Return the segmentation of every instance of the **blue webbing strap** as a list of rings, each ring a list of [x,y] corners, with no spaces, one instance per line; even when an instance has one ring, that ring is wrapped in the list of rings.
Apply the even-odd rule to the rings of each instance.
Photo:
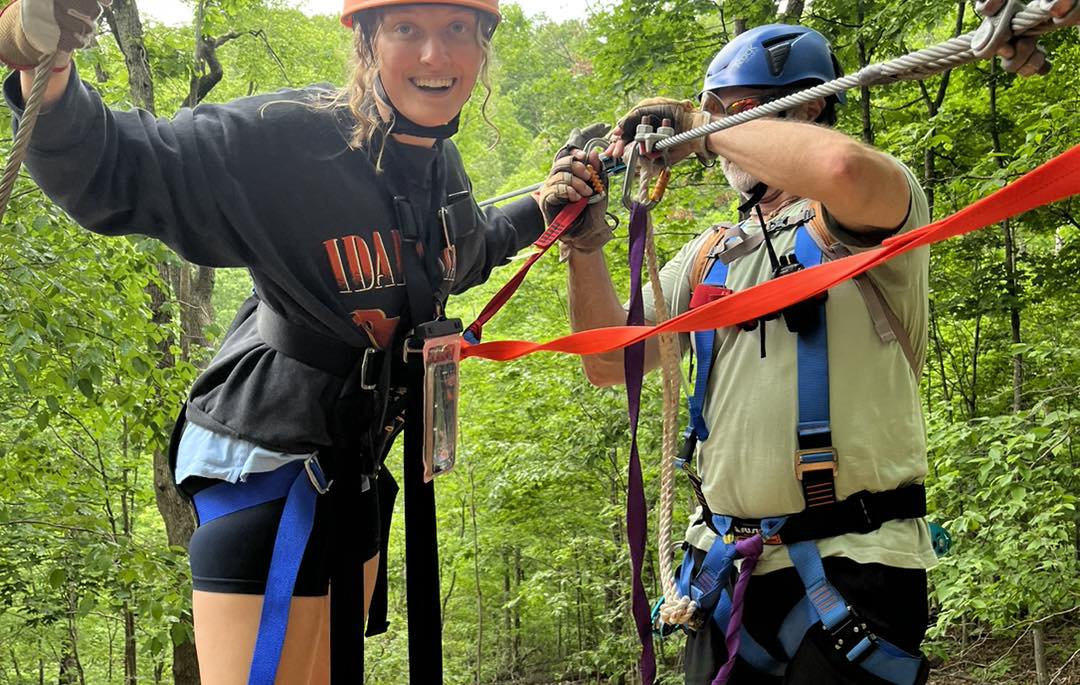
[[[695,351],[697,362],[694,391],[692,396],[688,398],[691,427],[699,441],[706,441],[709,436],[709,430],[703,416],[703,405],[714,355],[716,332],[715,329],[694,332]],[[719,259],[715,259],[703,279],[703,285],[725,286],[729,267]]]
[[[797,341],[798,406],[799,411],[797,429],[800,441],[807,436],[830,431],[828,362],[827,349],[827,328],[824,317],[825,302],[821,302],[819,323],[810,334],[798,334]],[[797,229],[795,256],[806,269],[821,264],[822,253],[804,226]]]
[[[684,554],[684,557],[677,576],[675,580],[676,588],[681,596],[689,596],[694,564],[692,548],[688,547]]]
[[[285,498],[298,474],[303,471],[303,463],[298,461],[288,463],[270,472],[249,474],[245,482],[233,483],[220,483],[196,493],[194,499],[199,525],[204,525],[220,517],[275,500]]]
[[[783,677],[786,667],[786,662],[781,662],[777,660],[762,646],[752,636],[743,625],[741,629],[741,638],[738,655],[758,671],[777,677]]]
[[[788,545],[788,551],[807,593],[784,620],[780,634],[781,643],[791,659],[808,630],[820,621],[828,632],[843,626],[843,622],[853,616],[843,597],[825,578],[822,562],[815,542],[808,541]],[[911,685],[917,681],[922,667],[922,657],[912,655],[883,639],[865,631],[862,638],[845,653],[848,660],[858,663],[861,668],[894,685]]]
[[[715,528],[720,534],[710,547],[691,581],[688,595],[700,607],[707,610],[712,610],[720,599],[722,590],[726,587],[729,576],[732,570],[736,554],[736,546],[734,542],[727,542],[724,537],[730,529],[731,517],[713,515],[713,521]]]
[[[799,451],[796,464],[807,508],[835,502],[835,487],[833,473],[835,466],[835,452],[832,448],[829,397],[829,373],[825,300],[817,302],[817,324],[812,330],[801,332],[797,335],[798,416],[797,433]],[[802,225],[796,231],[795,256],[806,269],[822,264],[822,253],[806,226]]]
[[[846,603],[839,593],[826,579],[816,542],[812,540],[788,545],[788,552],[806,590],[807,596],[819,619],[827,630],[833,630],[851,615]]]
[[[325,479],[316,461],[291,462],[269,473],[251,474],[245,483],[225,483],[211,487],[195,495],[195,502],[201,525],[225,515],[284,497],[286,501],[278,526],[264,596],[257,638],[248,681],[249,685],[273,685],[281,657],[296,577],[313,527],[318,492],[305,466],[310,463],[314,476],[320,479],[325,490]]]

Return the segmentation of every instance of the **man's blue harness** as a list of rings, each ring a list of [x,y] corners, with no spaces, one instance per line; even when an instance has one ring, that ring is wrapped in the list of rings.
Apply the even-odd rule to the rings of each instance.
[[[830,427],[826,310],[824,298],[816,302],[817,322],[811,329],[797,332],[798,413],[795,471],[801,482],[808,509],[795,515],[742,522],[729,516],[715,515],[708,509],[690,462],[695,444],[709,438],[709,430],[703,416],[703,404],[713,359],[716,330],[694,333],[697,362],[694,393],[689,399],[690,421],[681,466],[688,472],[703,505],[706,521],[718,536],[695,573],[692,552],[688,548],[675,583],[680,594],[694,600],[700,608],[695,627],[710,619],[729,635],[728,646],[736,645],[738,655],[759,671],[780,676],[809,630],[820,622],[837,652],[881,679],[897,685],[920,683],[925,661],[870,633],[865,623],[826,578],[815,540],[845,533],[875,531],[885,520],[925,516],[925,494],[921,486],[911,486],[884,493],[857,493],[842,502],[835,502],[834,476],[838,465]],[[766,544],[785,544],[807,594],[784,619],[779,637],[786,658],[777,660],[741,626],[741,607],[733,607],[733,585],[737,541],[758,534]],[[796,228],[795,258],[806,269],[822,263],[823,255],[804,221]],[[717,247],[720,254],[707,270],[703,284],[725,289],[729,265],[723,260],[724,242]],[[756,556],[743,562],[756,563]]]

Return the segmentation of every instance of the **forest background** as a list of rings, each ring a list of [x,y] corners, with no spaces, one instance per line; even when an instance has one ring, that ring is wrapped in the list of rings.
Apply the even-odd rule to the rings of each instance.
[[[250,286],[246,273],[194,268],[149,239],[102,239],[78,228],[24,177],[0,233],[0,684],[198,682],[191,639],[186,543],[194,524],[170,486],[162,452],[180,403]],[[926,648],[935,661],[935,682],[1080,683],[1080,523],[1075,506],[1080,480],[1074,443],[1080,423],[1080,200],[1074,198],[933,248],[929,355],[922,385],[930,439],[930,516],[952,533],[953,549],[931,573],[933,622]],[[508,364],[465,363],[462,454],[457,471],[437,484],[448,683],[634,682],[637,648],[628,609],[630,581],[624,522],[628,430],[622,391],[592,389],[573,358],[544,354]],[[813,26],[831,39],[848,71],[975,28],[979,18],[957,0],[789,0],[780,8],[768,0],[625,0],[590,10],[586,19],[553,22],[508,5],[495,42],[489,127],[474,96],[457,137],[479,199],[539,180],[571,127],[614,119],[642,96],[687,97],[696,91],[706,62],[738,28],[781,20]],[[905,161],[924,182],[935,218],[947,216],[1077,143],[1076,113],[1080,107],[1080,34],[1068,29],[1044,38],[1056,67],[1045,77],[1018,80],[984,61],[929,80],[849,93],[839,127]],[[139,106],[167,117],[183,106],[317,82],[343,83],[350,39],[333,17],[307,17],[290,3],[271,0],[196,0],[190,24],[172,27],[146,20],[133,0],[114,0],[96,46],[78,55],[81,72],[115,108]],[[717,171],[681,166],[656,217],[663,259],[711,223],[733,217],[733,197]],[[546,339],[567,332],[564,267],[553,257],[541,262],[514,303],[488,329],[488,338]],[[372,683],[406,683],[402,530],[391,539],[391,631],[367,643]],[[646,386],[642,443],[649,504],[657,503],[660,393],[655,377]],[[502,268],[487,285],[453,301],[452,314],[469,320],[510,272]],[[659,644],[662,682],[679,683],[680,637]],[[626,287],[625,246],[618,240],[607,248],[617,279]],[[644,575],[651,596],[659,595],[653,542]],[[680,483],[679,521],[691,505],[691,492]]]

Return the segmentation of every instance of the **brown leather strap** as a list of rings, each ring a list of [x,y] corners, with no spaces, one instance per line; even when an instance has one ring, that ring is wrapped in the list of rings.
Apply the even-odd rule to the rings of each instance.
[[[725,224],[718,224],[711,227],[695,254],[690,273],[690,288],[691,292],[703,282],[712,261],[714,249],[722,243],[729,225]]]

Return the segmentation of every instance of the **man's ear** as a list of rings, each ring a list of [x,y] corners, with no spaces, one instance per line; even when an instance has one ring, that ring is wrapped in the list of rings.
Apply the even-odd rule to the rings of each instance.
[[[805,117],[806,120],[812,122],[817,120],[826,107],[826,103],[824,99],[819,98],[804,105]]]

